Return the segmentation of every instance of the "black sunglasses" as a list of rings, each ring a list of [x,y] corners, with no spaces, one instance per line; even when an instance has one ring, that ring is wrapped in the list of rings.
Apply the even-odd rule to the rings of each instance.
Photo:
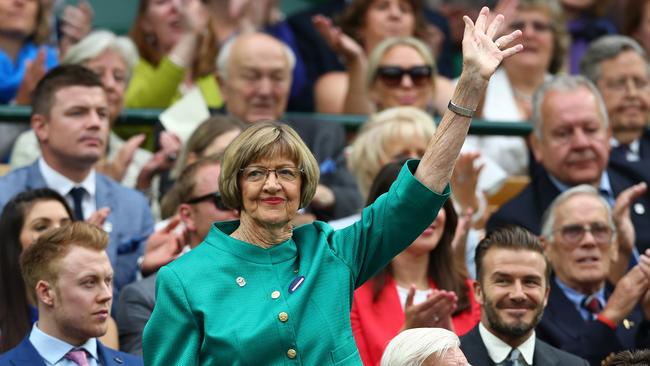
[[[420,66],[416,66],[409,68],[403,68],[396,66],[378,66],[376,73],[376,78],[382,81],[387,86],[392,87],[396,87],[400,85],[405,74],[408,75],[414,85],[419,87],[431,82],[432,73],[433,71],[431,66],[427,65],[422,65]]]
[[[220,192],[214,192],[205,195],[190,199],[185,202],[187,204],[194,204],[209,200],[211,200],[217,209],[224,211],[230,210],[230,208],[226,206],[222,199]]]

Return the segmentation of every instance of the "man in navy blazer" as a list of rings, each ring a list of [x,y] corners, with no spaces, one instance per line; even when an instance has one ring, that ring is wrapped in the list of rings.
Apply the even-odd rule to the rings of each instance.
[[[108,177],[94,171],[94,165],[105,153],[109,124],[107,97],[100,80],[93,72],[80,66],[67,65],[58,67],[50,71],[37,85],[33,99],[31,124],[39,140],[42,156],[32,165],[15,170],[0,178],[0,209],[16,194],[25,190],[44,187],[52,188],[62,194],[74,209],[76,219],[87,219],[93,215],[103,222],[103,228],[111,235],[107,252],[115,272],[114,288],[117,294],[120,288],[135,280],[139,268],[137,259],[143,255],[145,242],[153,228],[153,219],[146,199],[139,192],[122,186]]]
[[[289,47],[281,41],[267,34],[261,33],[247,33],[236,37],[227,42],[221,50],[218,59],[219,83],[227,112],[249,123],[253,123],[264,120],[273,120],[280,121],[286,110],[291,85],[292,71],[295,65],[295,56]],[[314,197],[307,210],[319,219],[325,221],[348,216],[356,213],[363,205],[362,198],[354,178],[347,169],[344,151],[345,143],[345,133],[341,125],[315,120],[293,120],[287,122],[301,137],[314,155],[319,164],[320,178]]]
[[[461,349],[470,363],[476,366],[492,366],[505,364],[518,360],[520,365],[551,366],[588,366],[586,361],[549,345],[536,337],[535,327],[541,318],[548,297],[549,266],[538,238],[528,231],[519,227],[506,227],[490,232],[478,245],[476,251],[476,263],[478,280],[474,285],[475,295],[481,306],[481,322],[461,339]]]
[[[602,196],[613,206],[618,196],[626,189],[646,179],[640,171],[616,169],[608,166],[608,158],[610,150],[610,133],[605,105],[596,87],[583,76],[559,76],[543,84],[535,93],[533,104],[533,118],[534,126],[531,145],[535,158],[542,166],[532,178],[529,186],[493,214],[486,225],[488,230],[509,224],[520,225],[540,235],[542,215],[556,196],[571,187],[581,184],[588,184],[597,188]],[[650,199],[650,193],[646,192],[634,197],[630,214],[636,233],[636,247],[641,252],[650,247]]]
[[[0,366],[44,366],[48,365],[77,366],[143,365],[143,359],[110,349],[101,344],[97,338],[105,334],[107,329],[113,293],[112,289],[113,271],[106,252],[108,237],[106,233],[94,225],[83,222],[76,222],[66,226],[50,230],[41,235],[34,244],[25,249],[21,256],[21,270],[31,297],[35,299],[39,313],[39,321],[34,324],[30,333],[19,345],[0,356]]]
[[[543,317],[537,328],[538,336],[552,345],[585,358],[593,365],[600,365],[601,361],[610,354],[624,350],[650,347],[650,257],[647,252],[641,255],[639,262],[616,282],[615,288],[606,284],[618,254],[617,246],[632,246],[633,229],[630,223],[619,225],[616,231],[609,205],[592,185],[580,185],[563,192],[552,203],[543,223],[541,239],[555,275],[551,281],[549,300]]]

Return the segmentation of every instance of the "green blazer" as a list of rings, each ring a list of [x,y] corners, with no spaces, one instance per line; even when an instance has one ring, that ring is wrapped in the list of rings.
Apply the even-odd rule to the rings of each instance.
[[[409,161],[389,191],[363,211],[361,221],[337,232],[321,221],[295,228],[292,238],[271,248],[265,249],[234,239],[229,236],[239,225],[238,221],[215,224],[204,242],[192,251],[161,269],[158,274],[156,306],[144,331],[143,350],[145,365],[362,365],[351,330],[350,313],[354,290],[362,284],[412,242],[435,218],[438,211],[450,194],[449,186],[441,195],[431,191],[412,176],[418,161]]]

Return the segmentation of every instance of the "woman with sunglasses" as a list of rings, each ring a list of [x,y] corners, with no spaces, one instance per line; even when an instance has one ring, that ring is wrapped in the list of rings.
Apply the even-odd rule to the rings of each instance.
[[[519,0],[517,8],[506,30],[520,29],[523,34],[524,51],[505,61],[491,79],[482,104],[477,115],[486,120],[521,122],[531,119],[533,93],[543,82],[562,69],[565,63],[565,56],[568,41],[563,20],[561,7],[557,0]],[[508,175],[528,175],[529,154],[525,139],[521,137],[493,136],[469,136],[467,144],[497,162]]]
[[[322,76],[315,85],[315,93],[316,111],[323,113],[369,114],[376,111],[368,97],[365,81],[366,73],[367,57],[382,41],[392,37],[424,37],[425,23],[420,2],[411,0],[358,0],[351,3],[341,17],[341,28],[333,26],[331,20],[323,16],[313,17],[314,24],[321,35],[330,46],[346,63],[346,72],[331,72]],[[437,89],[436,95],[440,96],[439,110],[443,112],[453,89],[448,79],[441,77],[438,83],[430,86]]]

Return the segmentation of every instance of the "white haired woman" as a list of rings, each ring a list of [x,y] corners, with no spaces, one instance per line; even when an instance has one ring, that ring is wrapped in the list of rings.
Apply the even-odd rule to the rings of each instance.
[[[469,363],[460,349],[460,339],[452,332],[442,328],[414,328],[403,331],[390,341],[382,357],[380,365],[383,366],[468,366]]]
[[[293,228],[291,224],[300,207],[305,207],[313,198],[319,177],[318,164],[298,135],[288,126],[275,122],[258,122],[246,129],[229,146],[225,152],[220,179],[220,191],[225,204],[240,210],[240,220],[215,224],[203,244],[158,271],[156,305],[144,332],[143,347],[145,363],[149,365],[268,364],[292,363],[309,364],[362,364],[354,341],[349,316],[354,290],[405,248],[431,224],[450,193],[448,182],[470,124],[471,116],[490,77],[502,60],[520,51],[521,45],[500,49],[520,36],[519,30],[493,40],[504,16],[488,21],[489,9],[483,8],[475,23],[467,17],[463,46],[464,68],[459,84],[439,127],[420,161],[408,161],[390,190],[364,210],[360,221],[347,228],[336,231],[321,221]]]

